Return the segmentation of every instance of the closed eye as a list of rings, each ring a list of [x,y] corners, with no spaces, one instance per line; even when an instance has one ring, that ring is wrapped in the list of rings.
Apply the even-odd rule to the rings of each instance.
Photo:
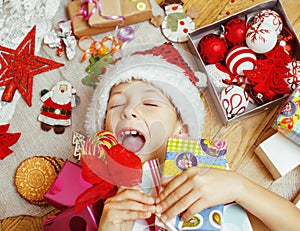
[[[112,105],[108,108],[111,109],[112,109],[120,107],[124,105],[125,104],[115,104],[117,105]]]
[[[143,105],[148,106],[154,107],[158,107],[158,104],[152,103],[143,103]]]

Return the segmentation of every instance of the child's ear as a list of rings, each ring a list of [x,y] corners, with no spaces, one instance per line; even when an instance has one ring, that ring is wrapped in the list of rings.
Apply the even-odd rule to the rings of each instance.
[[[188,125],[186,124],[181,124],[178,128],[176,135],[180,137],[188,137],[189,132],[188,129]]]

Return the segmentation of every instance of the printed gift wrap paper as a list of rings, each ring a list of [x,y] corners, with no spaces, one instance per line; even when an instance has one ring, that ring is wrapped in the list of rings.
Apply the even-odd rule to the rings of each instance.
[[[193,166],[210,167],[224,169],[226,169],[226,160],[225,156],[227,149],[227,143],[224,141],[214,141],[205,139],[193,140],[170,138],[168,144],[163,174],[164,177],[171,177],[179,174],[183,171]],[[168,226],[174,227],[174,230],[195,230],[208,231],[221,230],[222,226],[224,205],[219,205],[204,210],[198,214],[196,214],[187,222],[180,221],[180,217],[178,216],[169,222]],[[164,224],[157,221],[157,230],[164,228]]]
[[[179,174],[186,169],[193,166],[212,167],[217,168],[226,169],[226,159],[224,156],[227,151],[227,143],[224,141],[214,141],[205,139],[195,140],[186,140],[174,138],[170,138],[168,144],[165,163],[164,166],[164,176],[174,176]]]
[[[289,97],[282,108],[277,118],[276,123],[274,127],[279,132],[297,144],[300,145],[300,124],[299,120],[300,116],[300,85],[298,85],[298,86]]]

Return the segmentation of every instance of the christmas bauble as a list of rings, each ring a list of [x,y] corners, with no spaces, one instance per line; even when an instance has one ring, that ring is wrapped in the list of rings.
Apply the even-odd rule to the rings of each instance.
[[[230,71],[232,73],[236,75],[244,75],[244,70],[253,70],[255,65],[256,56],[254,52],[252,50],[245,46],[236,46],[231,49],[227,54],[225,62],[227,67]]]
[[[264,24],[256,23],[258,24],[251,25],[248,29],[246,35],[246,43],[248,47],[256,53],[261,54],[265,53],[272,50],[275,46],[277,42],[277,35],[275,31],[269,24],[263,23]]]
[[[281,33],[278,37],[278,44],[283,47],[285,52],[289,54],[291,58],[293,58],[295,53],[295,47],[296,45],[295,40],[293,35],[289,29],[285,27],[284,26]]]
[[[283,22],[280,15],[275,11],[270,9],[264,9],[266,10],[259,11],[255,16],[253,22],[254,24],[259,23],[264,23],[268,24],[275,30],[277,35],[278,35],[281,33],[283,26]]]
[[[225,27],[224,36],[227,42],[229,43],[233,46],[239,45],[243,45],[245,41],[245,36],[247,29],[246,25],[246,21],[242,19],[238,18],[233,18],[225,24]]]
[[[222,61],[225,57],[227,50],[227,44],[225,40],[219,36],[214,34],[206,34],[200,41],[197,46],[199,54],[204,62],[212,64]]]
[[[289,88],[292,92],[295,89],[300,82],[300,61],[298,61],[294,60],[286,65],[290,70],[289,71],[290,76],[287,78],[285,80],[288,85]]]
[[[225,111],[228,118],[229,119],[241,114],[241,113],[245,112],[247,108],[249,103],[249,99],[248,94],[244,89],[238,86],[233,85],[227,87],[222,90],[221,95],[221,103]]]
[[[226,72],[225,71],[220,69],[217,65],[222,65],[220,64],[209,64],[208,66],[207,64],[205,68],[206,70],[211,83],[212,82],[215,88],[219,91],[224,88],[228,86],[229,85],[225,83],[226,80],[229,81],[231,80],[230,75]],[[226,69],[225,65],[224,68],[225,69]]]

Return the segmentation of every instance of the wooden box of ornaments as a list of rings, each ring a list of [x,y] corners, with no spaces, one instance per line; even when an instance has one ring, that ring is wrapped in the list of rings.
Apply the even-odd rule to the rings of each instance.
[[[198,61],[199,69],[207,75],[208,79],[208,89],[221,116],[223,122],[226,124],[233,121],[251,116],[282,102],[289,95],[290,95],[300,81],[300,47],[298,38],[289,21],[282,5],[280,1],[270,1],[261,3],[209,25],[200,28],[192,32],[188,37],[188,44],[189,48]]]

